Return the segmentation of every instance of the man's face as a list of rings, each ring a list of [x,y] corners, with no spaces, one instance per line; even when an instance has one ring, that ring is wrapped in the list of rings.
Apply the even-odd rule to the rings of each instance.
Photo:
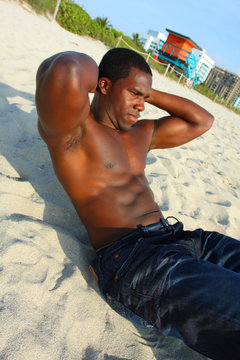
[[[119,130],[126,131],[137,122],[140,112],[144,110],[144,100],[150,96],[152,81],[152,76],[136,68],[132,67],[129,76],[126,78],[120,79],[113,84],[112,84],[110,89],[107,95],[106,107],[106,111],[108,118],[115,128]]]

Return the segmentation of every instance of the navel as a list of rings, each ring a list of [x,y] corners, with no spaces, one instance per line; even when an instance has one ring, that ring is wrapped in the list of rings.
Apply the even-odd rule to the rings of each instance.
[[[106,163],[105,163],[104,167],[109,169],[114,167],[114,164],[110,162]]]

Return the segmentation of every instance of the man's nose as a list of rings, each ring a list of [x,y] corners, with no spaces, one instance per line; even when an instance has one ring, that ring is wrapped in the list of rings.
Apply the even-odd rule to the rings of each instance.
[[[144,111],[145,107],[145,105],[144,98],[139,98],[135,106],[136,109],[141,112]]]

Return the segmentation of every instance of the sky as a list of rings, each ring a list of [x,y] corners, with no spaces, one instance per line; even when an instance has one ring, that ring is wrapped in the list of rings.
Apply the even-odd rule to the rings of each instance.
[[[240,0],[181,0],[122,0],[73,0],[79,5],[93,18],[100,17],[107,17],[114,28],[131,37],[133,33],[143,33],[147,34],[147,30],[153,30],[167,34],[166,28],[177,32],[189,37],[202,48],[206,50],[207,55],[213,59],[216,65],[240,75]]]

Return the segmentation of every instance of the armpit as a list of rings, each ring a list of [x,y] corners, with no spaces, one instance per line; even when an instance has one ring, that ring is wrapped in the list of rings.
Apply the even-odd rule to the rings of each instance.
[[[76,134],[72,136],[66,141],[65,146],[65,150],[67,151],[72,149],[80,144],[82,139],[82,136],[78,134],[77,136]]]

